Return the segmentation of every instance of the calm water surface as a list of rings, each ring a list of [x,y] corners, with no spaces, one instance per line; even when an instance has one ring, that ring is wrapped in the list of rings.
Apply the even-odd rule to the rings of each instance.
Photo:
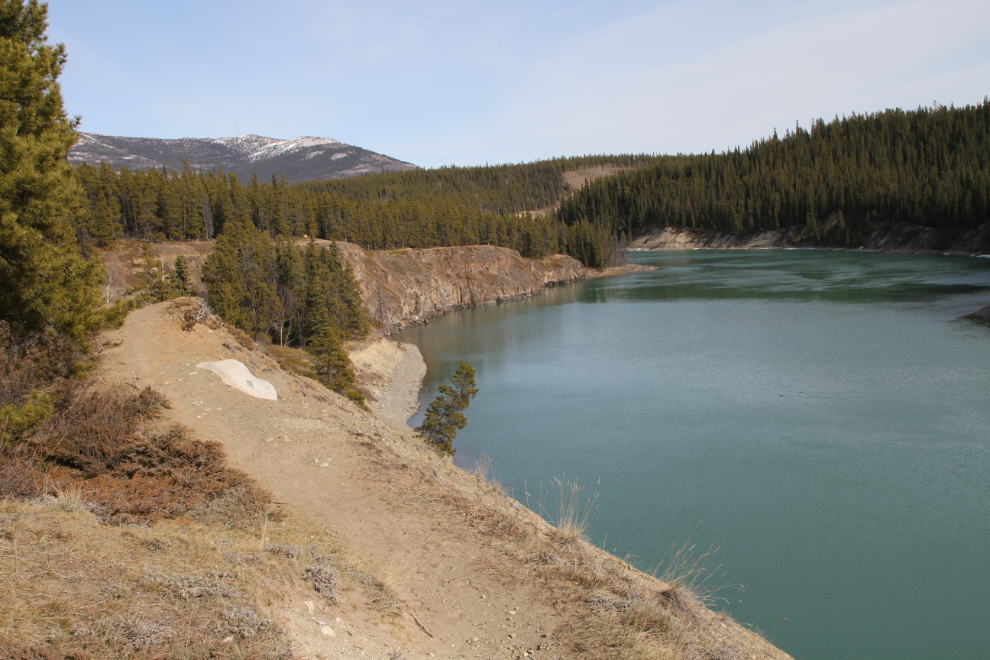
[[[722,609],[759,629],[798,659],[987,658],[990,640],[990,330],[954,319],[990,303],[990,259],[789,251],[694,251],[633,254],[634,261],[662,266],[660,271],[568,285],[531,299],[464,310],[404,332],[398,339],[419,345],[428,364],[425,403],[463,359],[477,368],[480,392],[467,412],[469,423],[455,441],[457,463],[470,468],[483,452],[492,458],[497,479],[534,510],[554,477],[578,480],[600,494],[590,530],[592,540],[647,570],[663,560],[666,549],[689,540],[702,552],[714,544]],[[551,519],[557,507],[553,494],[542,498]]]

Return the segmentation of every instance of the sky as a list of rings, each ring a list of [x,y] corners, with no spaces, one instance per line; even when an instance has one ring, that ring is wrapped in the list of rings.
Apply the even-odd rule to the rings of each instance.
[[[82,116],[81,131],[135,137],[224,137],[251,133],[278,138],[325,136],[425,167],[525,162],[557,156],[611,153],[698,153],[731,149],[818,119],[920,106],[980,104],[990,91],[990,3],[985,0],[782,2],[778,1],[512,0],[477,2],[466,0],[283,0],[277,3],[246,0],[49,0],[49,40],[66,44],[69,59],[60,80],[68,114]]]

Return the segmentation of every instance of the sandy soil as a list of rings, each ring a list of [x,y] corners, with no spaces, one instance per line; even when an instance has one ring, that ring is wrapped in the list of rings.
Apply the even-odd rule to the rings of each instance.
[[[262,352],[245,350],[222,328],[213,330],[201,324],[184,333],[168,302],[134,311],[121,329],[108,333],[98,376],[101,381],[156,387],[172,402],[166,422],[178,422],[194,430],[200,437],[223,443],[231,464],[253,476],[287,508],[341,535],[353,555],[388,574],[401,600],[401,616],[390,619],[352,594],[340,605],[314,604],[317,596],[288,598],[278,615],[292,635],[298,658],[596,658],[614,655],[586,624],[594,608],[586,590],[555,574],[559,569],[522,560],[517,542],[470,517],[463,501],[485,501],[484,515],[520,538],[518,530],[533,529],[533,538],[554,529],[524,507],[502,495],[488,483],[453,466],[411,436],[403,418],[411,411],[424,365],[417,351],[388,343],[371,347],[359,361],[381,372],[380,398],[374,415],[309,380],[282,372],[275,361]],[[215,374],[195,367],[196,363],[230,358],[240,360],[258,377],[269,380],[278,390],[278,401],[258,400],[224,385]],[[784,654],[728,619],[704,610],[699,614],[719,645],[728,638],[739,654],[703,657],[787,658]],[[582,553],[638,589],[652,580],[590,545]]]
[[[165,313],[168,302],[131,313],[124,327],[107,337],[112,345],[102,356],[101,379],[155,386],[171,400],[170,418],[225,446],[232,465],[249,473],[284,503],[342,535],[355,553],[392,573],[407,606],[405,617],[395,625],[356,610],[328,613],[342,620],[336,626],[356,631],[343,646],[336,637],[323,640],[305,602],[286,604],[286,615],[294,631],[309,632],[305,646],[316,650],[310,657],[367,657],[362,651],[400,649],[408,657],[516,657],[539,646],[550,646],[559,620],[548,597],[534,582],[516,579],[515,568],[492,543],[461,523],[457,511],[433,500],[431,488],[417,490],[425,475],[383,470],[375,462],[382,456],[373,443],[410,444],[411,438],[381,422],[344,399],[280,371],[275,362],[241,348],[222,331],[198,325],[190,332],[181,332],[177,320]],[[216,375],[195,367],[196,363],[230,358],[242,360],[256,376],[269,380],[279,391],[279,401],[257,400],[224,385]],[[397,369],[398,383],[385,396],[381,413],[395,424],[410,410],[408,394],[424,366],[418,352],[407,350]],[[422,447],[423,459],[439,479],[453,467]],[[543,657],[572,657],[561,649]]]
[[[412,433],[406,422],[416,413],[419,407],[418,397],[426,371],[426,365],[417,346],[410,344],[381,339],[366,348],[350,353],[351,361],[361,370],[369,373],[374,400],[370,402],[372,411],[390,427],[402,433]]]

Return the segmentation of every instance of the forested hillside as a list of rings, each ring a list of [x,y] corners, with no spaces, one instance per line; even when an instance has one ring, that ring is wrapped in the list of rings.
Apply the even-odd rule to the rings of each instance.
[[[924,225],[950,231],[972,229],[990,220],[990,101],[976,106],[923,108],[913,111],[895,110],[817,122],[808,131],[798,126],[781,139],[777,135],[754,143],[747,149],[718,154],[661,158],[648,166],[591,182],[563,203],[557,217],[569,226],[585,221],[608,231],[636,235],[666,225],[733,232],[805,225],[814,232],[829,215],[838,213],[838,229],[829,237],[832,244],[856,245],[871,219]]]
[[[620,256],[622,240],[666,225],[732,232],[795,226],[807,227],[823,244],[856,246],[877,221],[911,223],[962,232],[987,222],[990,205],[990,102],[975,106],[922,108],[914,111],[893,110],[814,123],[809,131],[800,127],[723,154],[661,156],[602,156],[548,160],[526,164],[406,171],[292,185],[282,178],[244,183],[233,173],[162,169],[141,172],[82,164],[75,171],[89,201],[76,209],[75,222],[81,241],[105,245],[120,237],[162,241],[216,237],[233,220],[248,222],[271,236],[311,237],[352,242],[370,249],[488,244],[516,249],[529,258],[564,251],[594,268],[611,264]],[[593,181],[576,191],[567,190],[564,172],[605,164],[628,169]],[[827,236],[819,236],[819,226],[835,213]],[[557,213],[526,213],[559,205]]]
[[[245,185],[235,173],[197,171],[191,168],[136,171],[84,164],[76,167],[76,175],[88,202],[77,206],[73,215],[80,241],[105,247],[121,237],[157,241],[215,238],[234,221],[246,221],[274,237],[282,235],[350,241],[368,249],[385,249],[486,244],[512,248],[531,258],[564,251],[593,266],[606,265],[609,256],[617,254],[610,234],[585,222],[566,227],[548,214],[531,217],[518,213],[555,206],[566,192],[563,172],[605,163],[633,168],[655,159],[648,156],[611,156],[561,159],[524,164],[385,173],[342,180],[293,185],[274,177],[264,182],[255,177]]]

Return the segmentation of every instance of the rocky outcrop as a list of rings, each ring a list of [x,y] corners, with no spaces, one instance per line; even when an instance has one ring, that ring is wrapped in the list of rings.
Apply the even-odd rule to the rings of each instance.
[[[337,243],[341,256],[352,265],[372,320],[389,334],[409,325],[424,323],[430,319],[455,309],[534,295],[549,286],[598,276],[598,272],[585,268],[572,257],[555,255],[539,260],[525,259],[515,250],[489,246],[476,246],[367,252],[352,243]]]
[[[736,233],[707,231],[681,227],[661,227],[638,238],[629,245],[632,250],[729,249],[783,248],[787,247],[863,249],[878,251],[943,252],[962,254],[978,254],[990,251],[990,222],[968,232],[942,230],[924,226],[880,221],[876,218],[869,218],[856,223],[847,223],[837,214],[832,214],[816,231],[803,226],[794,226],[771,230],[760,230]]]
[[[631,264],[599,270],[586,268],[567,255],[554,255],[535,260],[524,258],[517,251],[493,246],[473,246],[419,249],[408,248],[388,251],[365,251],[352,243],[336,242],[341,257],[351,264],[371,319],[387,336],[409,325],[426,323],[430,319],[452,310],[534,295],[547,287],[568,282],[649,270],[656,267]],[[201,266],[213,249],[213,240],[156,244],[153,249],[170,266],[179,254],[185,256],[190,267],[193,283],[198,295],[206,292],[201,280]],[[126,249],[100,254],[109,271],[115,273],[112,284],[118,294],[137,283],[136,271],[139,266],[138,244],[134,243]],[[331,241],[315,240],[316,245],[327,246]],[[310,241],[300,239],[296,243],[304,248]]]

